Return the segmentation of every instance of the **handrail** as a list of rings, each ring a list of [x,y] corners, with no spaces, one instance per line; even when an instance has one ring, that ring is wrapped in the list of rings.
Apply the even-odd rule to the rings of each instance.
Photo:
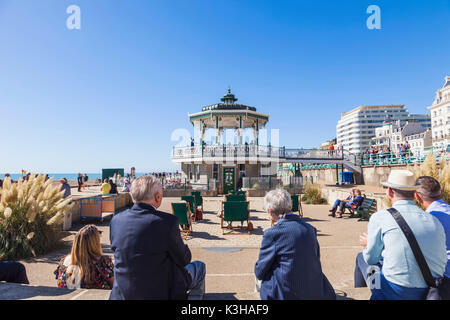
[[[324,149],[302,148],[292,149],[281,147],[254,145],[203,145],[205,146],[195,145],[197,146],[185,147],[173,147],[172,159],[214,158],[221,158],[228,157],[232,158],[237,157],[258,157],[279,158],[289,160],[319,160],[324,161],[328,160],[332,162],[337,160],[342,161],[346,161],[359,166],[359,160],[357,156],[345,150],[332,150]]]
[[[425,161],[426,158],[430,152],[436,157],[437,161],[439,161],[443,159],[447,160],[450,158],[449,153],[445,151],[439,152],[434,151],[432,147],[428,152],[425,148],[423,153],[418,152],[414,153],[410,150],[403,152],[390,152],[381,154],[377,153],[365,153],[361,154],[361,165],[379,165],[402,164],[421,163]]]

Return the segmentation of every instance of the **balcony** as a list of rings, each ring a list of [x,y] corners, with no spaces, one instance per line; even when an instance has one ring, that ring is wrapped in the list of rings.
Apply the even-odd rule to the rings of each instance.
[[[199,146],[187,147],[173,147],[172,160],[177,163],[188,162],[197,162],[208,163],[227,162],[244,161],[267,162],[276,161],[281,158],[284,158],[284,147],[263,146],[249,145],[211,145],[203,146],[197,145]]]

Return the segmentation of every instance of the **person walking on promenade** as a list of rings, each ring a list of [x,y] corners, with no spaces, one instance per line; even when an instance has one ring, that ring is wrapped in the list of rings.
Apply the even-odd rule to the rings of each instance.
[[[88,179],[89,179],[86,173],[85,173],[83,178],[84,180],[84,185],[87,190],[88,188]]]
[[[427,213],[429,213],[438,219],[441,223],[444,229],[446,237],[447,257],[448,257],[445,274],[446,277],[450,277],[450,205],[443,200],[441,186],[437,180],[428,176],[422,176],[417,179],[417,183],[420,184],[420,188],[416,192],[415,197],[418,203],[422,205],[426,210]]]
[[[79,173],[78,176],[77,180],[78,186],[78,192],[81,192],[81,189],[83,185],[83,178],[81,173]]]
[[[413,173],[407,170],[392,170],[387,181],[382,183],[386,190],[386,196],[393,205],[392,209],[379,211],[371,216],[368,226],[368,234],[360,235],[360,243],[364,248],[363,252],[357,255],[355,271],[355,287],[364,287],[369,285],[372,292],[371,300],[425,300],[429,288],[423,277],[410,245],[402,230],[394,218],[392,214],[400,214],[409,226],[417,241],[434,278],[440,277],[444,274],[447,258],[444,229],[438,219],[416,206],[413,202],[416,190],[420,187],[416,183]]]
[[[64,197],[64,199],[70,196],[71,196],[71,188],[69,184],[68,183],[66,178],[62,178],[60,181],[61,185],[61,191],[64,191],[63,199]]]
[[[278,223],[264,232],[258,260],[255,265],[256,287],[260,289],[261,300],[335,300],[336,296],[333,288],[322,271],[320,259],[320,252],[316,229],[307,223],[297,215],[291,213],[292,203],[290,194],[286,190],[279,189],[268,192],[264,199],[264,207],[272,219]]]
[[[163,201],[163,190],[161,182],[155,177],[150,175],[140,177],[133,181],[130,194],[134,203],[132,208],[117,214],[112,218],[110,225],[110,232],[111,248],[114,253],[115,265],[115,282],[110,296],[110,300],[179,300],[186,299],[189,294],[204,295],[206,267],[204,263],[199,261],[191,262],[191,251],[181,238],[177,216],[157,210]]]
[[[75,236],[71,252],[70,254],[62,258],[54,272],[57,282],[58,288],[64,288],[109,289],[113,288],[114,278],[114,265],[110,257],[103,254],[100,238],[102,232],[94,225],[90,224],[85,226],[79,230]]]

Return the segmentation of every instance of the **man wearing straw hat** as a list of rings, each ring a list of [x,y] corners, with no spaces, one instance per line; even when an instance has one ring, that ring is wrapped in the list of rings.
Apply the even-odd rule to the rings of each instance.
[[[368,233],[360,236],[360,242],[364,249],[362,253],[358,254],[356,261],[355,276],[355,287],[364,287],[368,285],[372,292],[371,300],[420,300],[425,299],[428,289],[412,250],[403,232],[389,211],[381,210],[371,216],[368,226]],[[392,208],[399,212],[411,229],[419,245],[434,278],[443,276],[447,260],[445,232],[441,224],[435,217],[416,206],[413,201],[415,192],[420,186],[416,181],[412,172],[405,170],[392,170],[386,182],[381,182],[386,191],[386,195],[392,204]]]

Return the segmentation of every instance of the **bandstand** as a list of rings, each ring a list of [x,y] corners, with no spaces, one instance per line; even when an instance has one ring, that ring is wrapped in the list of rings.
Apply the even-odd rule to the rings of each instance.
[[[276,169],[280,155],[281,148],[269,146],[267,142],[261,146],[259,136],[259,130],[265,127],[269,119],[269,115],[257,112],[255,107],[235,103],[238,101],[229,88],[227,94],[221,99],[222,103],[215,104],[204,107],[200,113],[189,114],[189,119],[198,135],[194,146],[180,147],[174,147],[172,157],[173,162],[181,164],[181,170],[185,178],[194,188],[205,189],[216,189],[224,194],[241,186],[242,178],[276,177]],[[206,142],[205,137],[208,129],[212,129],[214,133],[212,141]],[[232,140],[229,134],[224,134],[228,141],[224,141],[223,137],[225,130],[233,130]]]

